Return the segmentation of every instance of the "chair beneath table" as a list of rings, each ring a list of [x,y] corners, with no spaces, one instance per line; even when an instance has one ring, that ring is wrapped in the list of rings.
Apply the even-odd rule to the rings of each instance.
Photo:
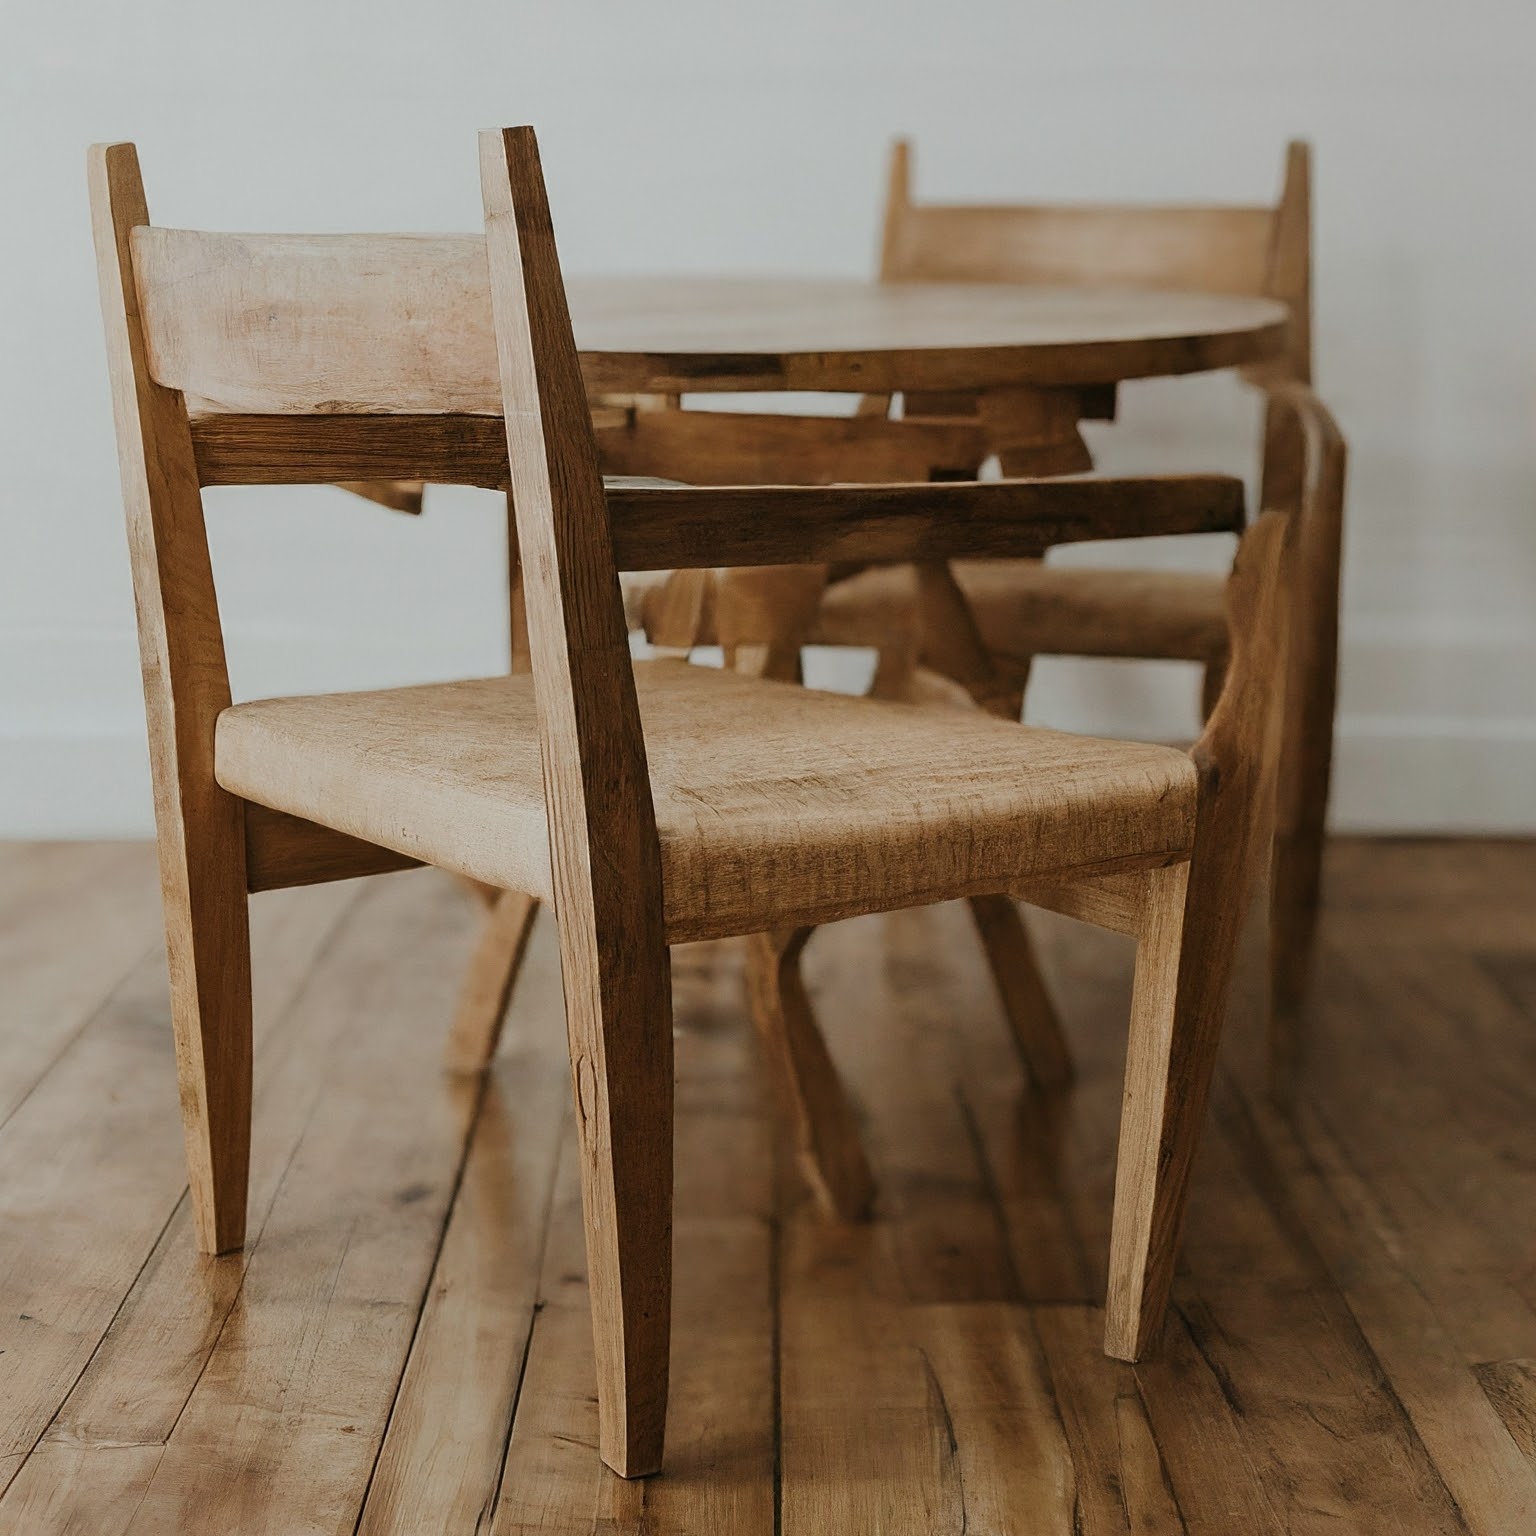
[[[1105,1348],[1130,1360],[1149,1347],[1166,1306],[1188,1177],[1222,1020],[1239,914],[1265,847],[1286,622],[1288,519],[1267,515],[1245,534],[1230,589],[1235,644],[1223,694],[1194,753],[1026,728],[990,717],[836,696],[668,661],[630,661],[617,570],[995,557],[1070,539],[1233,529],[1241,522],[1241,486],[1223,476],[841,488],[603,488],[531,129],[482,136],[486,236],[218,236],[149,226],[135,150],[117,144],[92,151],[92,197],[141,640],[181,1094],[197,1242],[210,1254],[239,1248],[244,1236],[252,1073],[248,894],[425,863],[550,902],[559,926],[593,1305],[602,1458],[627,1477],[660,1467],[666,1404],[670,1306],[673,1084],[668,944],[696,938],[767,933],[960,895],[1010,891],[1138,936],[1110,1266]],[[370,692],[232,703],[204,521],[204,485],[414,479],[499,487],[511,479],[522,551],[531,673]],[[831,1075],[813,1079],[814,1027],[804,1009],[782,1064],[819,1129],[847,1130]],[[824,1174],[842,1175],[825,1143],[816,1143]]]
[[[1309,147],[1298,140],[1287,147],[1280,200],[1272,206],[944,205],[913,200],[909,145],[898,141],[893,151],[881,257],[881,279],[893,282],[1007,282],[1184,290],[1271,297],[1287,303],[1292,318],[1288,344],[1281,357],[1244,373],[1266,396],[1261,506],[1297,509],[1308,464],[1303,418],[1322,409],[1299,399],[1311,375],[1311,180]],[[1300,536],[1297,630],[1285,723],[1284,814],[1277,830],[1271,900],[1272,1084],[1285,1089],[1315,937],[1332,754],[1345,449],[1334,425],[1326,423],[1328,465],[1311,464],[1322,479]],[[1221,577],[1188,572],[1067,567],[1034,560],[959,563],[954,570],[991,661],[1020,693],[1034,656],[1044,654],[1190,660],[1205,667],[1205,709],[1217,699],[1228,655]],[[812,640],[831,644],[878,643],[895,610],[912,603],[909,575],[879,570],[830,587]],[[903,416],[923,427],[974,420],[974,398],[908,396]],[[1041,472],[1002,455],[1003,475]],[[1088,467],[1085,450],[1065,471]]]

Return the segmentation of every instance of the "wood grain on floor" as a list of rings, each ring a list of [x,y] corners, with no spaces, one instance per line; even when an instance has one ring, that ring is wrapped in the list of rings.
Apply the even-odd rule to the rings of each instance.
[[[426,871],[254,898],[257,1076],[250,1238],[244,1255],[212,1262],[192,1251],[151,849],[130,845],[0,846],[0,1536],[142,1536],[167,1532],[510,1533],[1030,1533],[1457,1533],[1527,1536],[1536,1517],[1536,844],[1343,841],[1335,849],[1302,1092],[1288,1116],[1262,1097],[1257,952],[1247,954],[1196,1176],[1174,1313],[1158,1357],[1131,1368],[1101,1355],[1102,1301],[1131,958],[1127,940],[1032,914],[1080,1072],[1075,1088],[1054,1096],[1028,1091],[964,908],[906,912],[827,928],[807,951],[806,976],[857,1105],[881,1194],[877,1219],[862,1229],[827,1225],[806,1201],[781,1147],[743,1003],[739,945],[677,951],[677,1285],[667,1471],[627,1484],[601,1468],[557,956],[548,919],[539,921],[497,1068],[483,1089],[440,1071],[440,1055],[477,917],[455,885]]]

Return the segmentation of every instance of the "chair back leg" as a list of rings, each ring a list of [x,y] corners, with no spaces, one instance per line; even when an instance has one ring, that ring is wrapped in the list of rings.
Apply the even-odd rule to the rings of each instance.
[[[665,947],[628,950],[619,964],[604,964],[598,950],[624,943],[617,934],[600,941],[596,929],[567,919],[561,931],[562,966],[579,1149],[588,1272],[596,1358],[600,1454],[609,1467],[624,1477],[648,1476],[661,1468],[668,1394],[672,1263],[674,1069],[669,956]]]
[[[486,901],[486,915],[459,997],[444,1056],[449,1071],[472,1074],[486,1070],[496,1052],[508,1008],[540,904],[536,897],[517,891],[489,891]]]
[[[856,1117],[813,1015],[799,967],[801,953],[814,928],[803,927],[753,935],[748,942],[747,984],[751,1014],[794,1135],[797,1162],[822,1211],[840,1220],[858,1221],[868,1217],[875,1195],[874,1180],[863,1149]]]
[[[1276,837],[1270,879],[1269,943],[1270,1016],[1267,1047],[1269,1095],[1282,1106],[1292,1101],[1304,1046],[1305,1010],[1320,914],[1323,858],[1326,841],[1326,791],[1322,797],[1313,797],[1306,808],[1311,814]],[[1332,719],[1318,726],[1319,735],[1304,742],[1304,749],[1324,758],[1332,756]]]
[[[969,906],[991,968],[1018,1052],[1036,1088],[1059,1089],[1072,1081],[1073,1065],[1070,1049],[1042,973],[1029,931],[1012,897],[1002,894],[970,897]]]
[[[199,1250],[211,1254],[227,1253],[244,1246],[251,1126],[252,1072],[252,990],[243,824],[240,802],[209,785],[210,794],[195,807],[184,795],[177,815],[162,812],[157,819],[179,1093],[187,1155],[190,1198]]]

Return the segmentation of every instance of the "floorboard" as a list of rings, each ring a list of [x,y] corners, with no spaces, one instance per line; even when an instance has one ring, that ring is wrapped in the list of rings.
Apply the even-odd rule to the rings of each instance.
[[[144,844],[0,845],[0,1002],[0,1125],[9,1118],[99,1007],[104,997],[139,962],[157,950],[161,925],[154,851]]]

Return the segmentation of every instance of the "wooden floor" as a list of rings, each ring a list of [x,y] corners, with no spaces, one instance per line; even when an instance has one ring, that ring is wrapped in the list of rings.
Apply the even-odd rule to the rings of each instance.
[[[1160,1357],[1133,1370],[1098,1348],[1130,956],[1127,942],[1052,919],[1037,924],[1082,1070],[1076,1090],[1050,1101],[1027,1093],[963,909],[916,911],[826,930],[808,952],[813,992],[860,1104],[883,1193],[880,1220],[862,1231],[828,1227],[806,1205],[776,1143],[730,945],[679,950],[677,1299],[667,1473],[626,1485],[599,1468],[580,1224],[553,934],[541,921],[498,1070],[484,1091],[445,1079],[437,1064],[474,916],[455,886],[431,872],[256,898],[257,1094],[250,1246],[242,1259],[197,1260],[186,1209],[152,855],[142,846],[10,846],[0,857],[0,1533],[21,1533],[456,1532],[834,1533],[1536,1533],[1536,845],[1343,843],[1336,849],[1310,1056],[1295,1118],[1280,1119],[1259,1096],[1252,963],[1246,967],[1198,1168],[1174,1316]]]

